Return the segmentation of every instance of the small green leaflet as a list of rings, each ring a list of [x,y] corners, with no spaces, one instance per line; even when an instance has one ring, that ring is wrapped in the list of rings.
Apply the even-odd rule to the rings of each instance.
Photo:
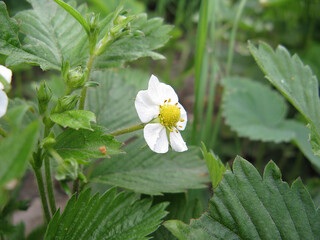
[[[226,170],[225,166],[223,164],[219,158],[212,153],[208,153],[204,143],[202,143],[202,152],[204,157],[206,161],[207,167],[209,171],[210,176],[213,189],[214,188],[216,188],[221,180],[222,180],[223,175]]]
[[[138,239],[148,239],[147,235],[149,235],[157,229],[162,221],[160,220],[167,215],[165,209],[168,203],[160,203],[151,207],[152,200],[146,198],[142,200],[136,200],[135,193],[123,192],[118,194],[116,189],[112,188],[100,197],[98,193],[92,197],[89,189],[80,194],[77,200],[75,195],[69,200],[61,216],[59,211],[54,215],[49,224],[45,236],[45,240],[63,239],[74,240],[84,239],[88,240],[101,239],[117,239],[121,240]]]
[[[55,113],[50,115],[51,120],[60,125],[64,127],[69,127],[77,130],[81,128],[83,129],[87,129],[92,130],[90,123],[91,121],[96,123],[96,119],[95,114],[89,111],[81,110],[70,110],[60,113]]]
[[[315,208],[314,204],[309,194],[305,188],[301,180],[297,179],[290,188],[289,185],[281,180],[281,174],[279,169],[274,162],[269,162],[264,171],[263,180],[257,170],[247,161],[240,157],[236,157],[233,166],[233,172],[229,171],[224,174],[224,178],[215,190],[214,195],[210,200],[209,205],[209,210],[202,215],[199,219],[191,220],[190,226],[178,220],[172,220],[165,222],[164,226],[168,228],[178,239],[242,239],[318,239],[320,235],[320,210]]]
[[[74,129],[69,128],[56,137],[56,144],[53,146],[63,159],[72,158],[84,160],[88,160],[90,158],[104,158],[108,157],[113,154],[121,153],[120,146],[121,148],[122,143],[115,140],[113,136],[105,134],[105,128],[98,126],[92,126],[93,131],[85,129],[74,130]]]

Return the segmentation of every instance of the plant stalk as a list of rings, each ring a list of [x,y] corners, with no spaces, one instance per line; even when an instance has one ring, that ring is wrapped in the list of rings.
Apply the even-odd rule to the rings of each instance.
[[[123,134],[128,133],[142,129],[143,129],[146,124],[144,123],[141,123],[134,125],[126,128],[115,131],[111,133],[110,134],[114,136],[118,136]]]
[[[47,155],[44,157],[45,175],[46,179],[46,183],[48,198],[51,211],[51,213],[53,216],[56,211],[56,207],[54,194],[53,187],[51,171],[50,164],[50,160],[48,156]]]
[[[40,168],[37,168],[33,166],[33,169],[35,173],[36,178],[38,185],[38,187],[42,204],[43,209],[46,222],[48,224],[51,218],[49,210],[46,196],[45,191],[43,179],[42,175],[41,170]]]

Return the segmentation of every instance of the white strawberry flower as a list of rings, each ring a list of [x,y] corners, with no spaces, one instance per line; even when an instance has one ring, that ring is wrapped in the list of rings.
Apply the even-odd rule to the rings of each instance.
[[[151,150],[158,153],[163,153],[167,152],[169,148],[169,143],[174,151],[181,152],[188,150],[188,149],[179,131],[181,131],[185,129],[187,121],[187,114],[184,108],[178,101],[178,97],[173,88],[166,84],[159,82],[158,78],[152,75],[149,81],[148,88],[147,90],[142,90],[138,92],[135,102],[135,107],[140,119],[143,123],[147,123],[144,128],[144,137]]]
[[[10,85],[12,77],[12,71],[4,66],[0,65],[0,104],[0,118],[6,114],[8,103],[8,98],[6,92],[4,91],[6,86],[4,85]]]

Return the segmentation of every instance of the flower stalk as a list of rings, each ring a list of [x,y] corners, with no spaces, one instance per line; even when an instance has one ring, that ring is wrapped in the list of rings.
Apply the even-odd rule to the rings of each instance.
[[[115,131],[111,133],[110,134],[114,136],[118,136],[124,134],[136,131],[142,129],[143,129],[146,124],[144,123],[141,123],[134,125],[126,128]]]

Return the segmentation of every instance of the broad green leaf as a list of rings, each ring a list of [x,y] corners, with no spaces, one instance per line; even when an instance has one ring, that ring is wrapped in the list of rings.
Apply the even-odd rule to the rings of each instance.
[[[144,139],[140,138],[131,143],[123,149],[128,154],[112,156],[112,158],[102,162],[94,171],[90,180],[93,182],[102,183],[109,185],[113,185],[132,190],[141,193],[153,195],[161,195],[162,192],[173,193],[183,192],[189,188],[204,188],[205,184],[208,180],[205,164],[198,156],[199,150],[194,147],[189,147],[188,151],[181,153],[170,151],[165,154],[157,154],[151,151],[146,145]]]
[[[224,82],[226,89],[224,96],[224,114],[228,125],[241,136],[249,138],[253,140],[272,141],[276,142],[289,141],[294,137],[294,132],[286,129],[286,122],[285,118],[287,113],[287,107],[285,102],[281,95],[262,84],[248,79],[238,78],[231,78],[229,79],[225,79]]]
[[[12,179],[21,177],[23,175],[32,152],[38,139],[40,125],[38,120],[32,123],[21,132],[15,132],[0,141],[0,186],[6,183]]]
[[[85,32],[79,23],[62,8],[52,0],[27,0],[32,5],[33,9],[19,12],[13,19],[10,19],[7,14],[4,3],[0,2],[0,18],[1,22],[0,37],[1,44],[0,53],[8,56],[6,60],[6,65],[15,65],[23,62],[40,65],[43,70],[52,69],[60,70],[63,61],[68,60],[72,68],[84,63],[88,55],[87,46],[87,37]],[[20,31],[26,35],[21,44],[18,38],[18,34],[19,28],[16,19],[20,24]],[[84,4],[77,8],[82,13],[87,12]],[[70,5],[76,5],[73,0]]]
[[[127,61],[132,61],[137,59],[141,57],[151,57],[154,59],[164,59],[164,56],[153,51],[163,46],[170,38],[169,33],[173,26],[165,25],[163,24],[163,20],[160,18],[153,18],[148,20],[146,14],[138,14],[136,19],[132,21],[130,27],[132,30],[132,32],[139,31],[143,32],[139,34],[127,35],[122,37],[118,40],[111,44],[107,51],[97,58],[95,63],[95,67],[102,69],[108,67],[121,67]]]
[[[117,239],[121,240],[132,239],[148,239],[147,235],[151,234],[158,228],[162,218],[166,216],[166,211],[163,211],[167,205],[165,202],[151,207],[151,199],[136,200],[135,193],[122,192],[117,195],[117,190],[113,188],[100,197],[98,193],[91,197],[90,190],[81,193],[77,200],[75,194],[68,202],[66,207],[60,216],[59,210],[51,220],[46,231],[45,240],[62,239],[74,240],[83,239]]]
[[[318,79],[313,75],[309,66],[305,66],[297,55],[291,56],[287,50],[284,47],[280,46],[274,51],[270,46],[265,43],[260,43],[257,49],[253,44],[249,43],[249,48],[256,61],[262,70],[266,74],[266,78],[281,92],[306,119],[310,123],[310,127],[312,136],[311,139],[313,143],[315,153],[320,154],[320,111],[319,88]]]
[[[39,121],[35,121],[29,125],[21,131],[17,132],[13,132],[6,137],[0,140],[0,203],[0,207],[5,200],[6,196],[5,188],[4,185],[8,183],[12,180],[22,177],[24,173],[31,156],[33,150],[37,142],[39,134],[40,125]]]
[[[316,210],[313,201],[299,178],[290,186],[281,180],[281,174],[279,169],[273,162],[269,162],[264,171],[263,180],[257,170],[248,162],[240,157],[237,157],[233,165],[233,172],[226,172],[222,181],[216,189],[213,197],[209,203],[209,210],[202,215],[200,219],[192,220],[189,225],[177,220],[166,221],[165,226],[179,239],[269,239],[318,239],[320,235],[320,209]]]
[[[222,180],[223,175],[226,170],[225,166],[224,166],[219,158],[212,153],[208,153],[204,143],[202,143],[202,152],[204,157],[206,161],[207,167],[209,171],[210,176],[213,189],[214,188],[216,188],[221,180]]]
[[[105,134],[105,128],[98,126],[92,126],[93,131],[85,129],[73,130],[75,129],[68,129],[56,137],[56,144],[53,146],[63,159],[72,158],[86,160],[90,158],[104,158],[108,157],[113,154],[116,154],[120,152],[121,142],[116,141],[113,136]]]
[[[89,111],[81,110],[70,110],[60,113],[55,113],[50,115],[51,120],[60,125],[64,127],[69,127],[77,130],[81,128],[83,129],[87,129],[92,130],[90,123],[91,121],[95,123],[96,119],[95,114]]]

